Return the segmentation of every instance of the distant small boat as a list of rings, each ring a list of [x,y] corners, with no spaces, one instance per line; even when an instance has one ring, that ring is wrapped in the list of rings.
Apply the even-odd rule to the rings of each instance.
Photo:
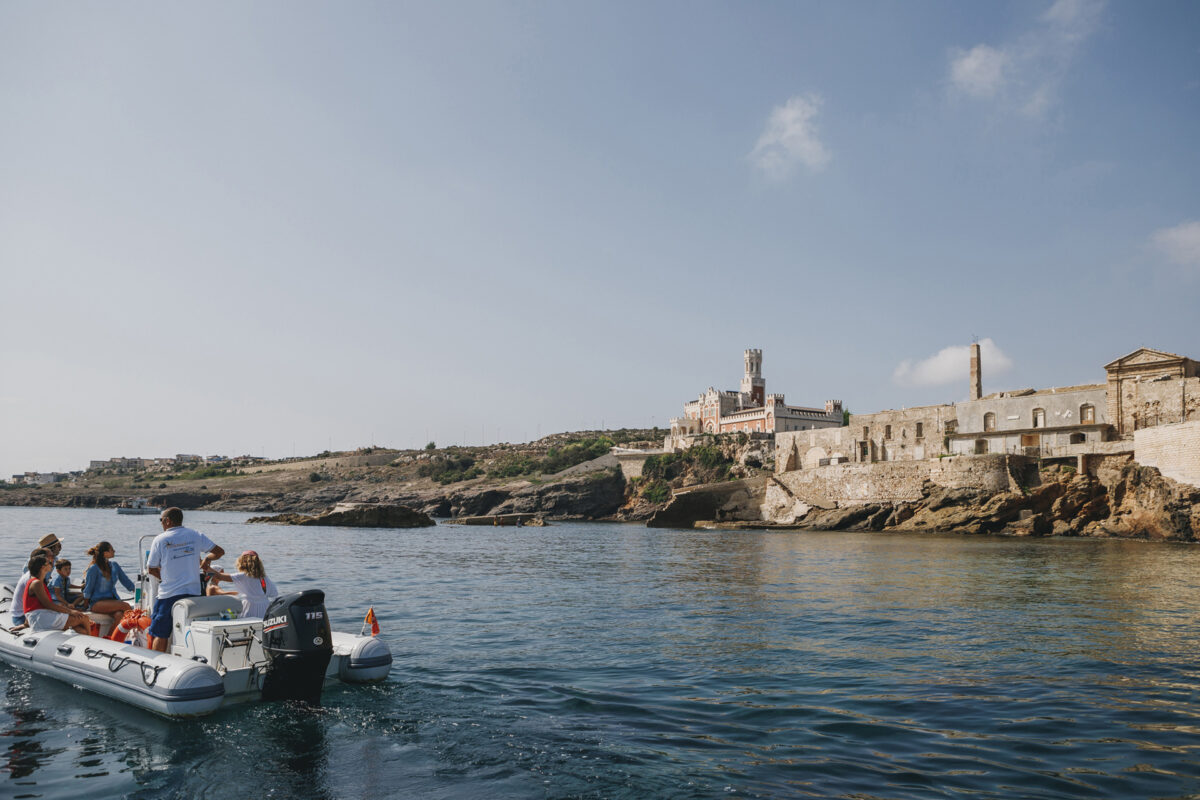
[[[147,505],[148,501],[144,498],[134,498],[125,505],[120,506],[116,509],[118,514],[159,514],[161,509]]]

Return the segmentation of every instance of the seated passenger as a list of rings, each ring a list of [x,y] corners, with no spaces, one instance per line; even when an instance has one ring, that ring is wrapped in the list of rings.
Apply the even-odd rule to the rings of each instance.
[[[58,602],[78,608],[83,607],[87,601],[79,594],[72,590],[83,588],[70,583],[71,567],[71,561],[64,559],[59,559],[54,564],[54,572],[49,579],[47,585],[51,592],[52,597]]]
[[[27,562],[23,573],[16,583],[11,605],[12,629],[19,630],[28,627],[24,611],[24,600],[26,588],[31,578]],[[39,555],[43,555],[53,560],[51,552],[40,547],[34,549],[30,554],[30,559]]]
[[[31,558],[28,564],[30,576],[24,595],[24,612],[31,631],[53,631],[70,629],[82,634],[90,633],[90,618],[84,613],[52,600],[44,582],[51,569],[51,561],[47,555],[36,555]]]
[[[222,572],[212,571],[208,575],[211,581],[207,591],[208,596],[225,595],[236,595],[240,598],[242,605],[241,617],[263,618],[270,603],[279,593],[274,583],[266,575],[265,568],[256,551],[248,550],[240,555],[236,563],[239,572],[231,576]],[[228,581],[233,583],[235,591],[222,591],[216,584],[221,581]]]
[[[130,604],[118,598],[115,583],[119,582],[127,591],[133,591],[135,586],[114,559],[115,551],[110,543],[103,541],[86,552],[92,557],[92,562],[86,573],[83,590],[88,610],[94,613],[113,615],[114,625],[119,625],[126,611],[131,609]]]

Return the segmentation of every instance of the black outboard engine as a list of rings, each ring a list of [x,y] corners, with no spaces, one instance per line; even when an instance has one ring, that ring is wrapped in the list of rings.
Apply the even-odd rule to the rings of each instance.
[[[262,688],[263,699],[268,701],[284,699],[299,700],[314,704],[319,702],[325,676],[332,654],[332,641],[331,630],[324,604],[324,593],[318,589],[281,595],[271,603],[264,617],[263,634],[263,650],[269,662]]]

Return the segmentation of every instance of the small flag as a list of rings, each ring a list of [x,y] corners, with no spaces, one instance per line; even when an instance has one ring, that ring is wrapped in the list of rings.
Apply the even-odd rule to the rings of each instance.
[[[378,636],[380,629],[373,607],[370,607],[365,617],[363,625],[363,631],[365,632],[367,626],[369,625],[371,629],[371,636]]]

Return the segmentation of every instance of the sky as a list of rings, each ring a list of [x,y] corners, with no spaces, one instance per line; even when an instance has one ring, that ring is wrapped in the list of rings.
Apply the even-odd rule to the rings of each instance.
[[[672,2],[538,3],[252,2],[68,4],[0,1],[0,474],[85,468],[91,459],[202,454],[288,456],[354,448],[519,442],[557,431],[665,425],[705,388],[736,389],[745,348],[762,348],[766,388],[803,407],[838,399],[856,413],[966,399],[968,344],[982,342],[984,391],[1103,382],[1103,365],[1144,345],[1200,359],[1200,5],[1193,2]]]

